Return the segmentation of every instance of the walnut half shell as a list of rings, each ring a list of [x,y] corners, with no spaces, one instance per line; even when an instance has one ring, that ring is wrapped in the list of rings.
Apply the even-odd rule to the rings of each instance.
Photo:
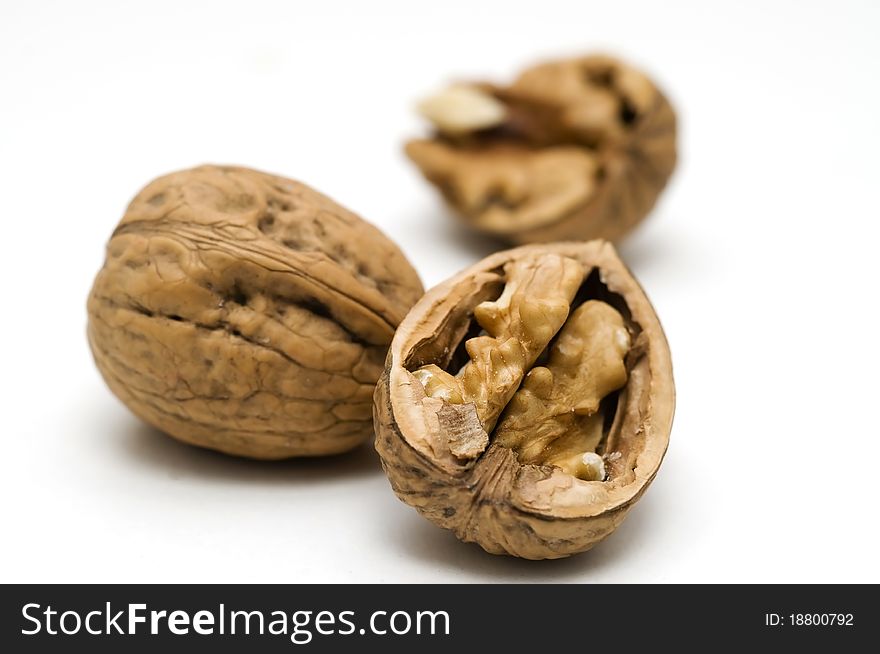
[[[508,87],[488,84],[458,84],[423,102],[419,109],[437,130],[432,138],[409,141],[405,151],[427,179],[440,190],[451,207],[475,229],[513,243],[542,242],[569,239],[621,239],[648,214],[671,175],[676,163],[676,118],[670,103],[644,74],[618,60],[596,55],[540,64],[525,71]]]
[[[140,418],[179,440],[236,455],[265,459],[331,454],[348,450],[372,436],[371,397],[395,328],[423,291],[418,276],[399,249],[376,228],[324,196],[299,182],[243,168],[205,166],[157,178],[135,196],[107,245],[105,264],[96,277],[88,302],[88,338],[97,366],[111,390]]]
[[[504,553],[531,559],[557,558],[584,551],[613,531],[654,478],[667,448],[674,410],[674,389],[669,349],[660,324],[646,296],[608,242],[596,241],[526,246],[494,254],[428,292],[411,310],[396,331],[374,399],[375,444],[396,495],[437,525],[451,530],[463,541],[475,542],[491,553]]]

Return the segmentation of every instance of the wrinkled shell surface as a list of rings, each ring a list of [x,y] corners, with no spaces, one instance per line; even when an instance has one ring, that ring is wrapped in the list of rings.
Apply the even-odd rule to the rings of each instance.
[[[613,531],[654,478],[667,448],[674,408],[674,388],[669,350],[660,324],[645,294],[607,241],[526,246],[494,254],[424,294],[396,331],[375,396],[376,447],[396,495],[436,524],[489,551],[534,559],[557,558],[584,551]]]
[[[438,128],[435,137],[408,142],[406,152],[425,177],[439,189],[451,207],[476,229],[514,243],[622,238],[648,214],[672,173],[676,162],[676,119],[671,105],[646,76],[614,58],[590,56],[542,64],[526,70],[510,86],[473,85],[468,92],[474,97],[480,91],[486,99],[482,104],[471,98],[468,104],[447,95],[423,103],[422,112]],[[487,119],[498,114],[486,109],[500,102],[506,109],[506,116],[487,126]],[[478,119],[468,123],[466,113],[468,107]],[[451,89],[460,96],[462,86]],[[464,131],[462,126],[471,124],[472,130]]]
[[[88,338],[97,366],[112,391],[140,418],[179,440],[232,454],[267,459],[345,452],[372,435],[371,396],[396,326],[423,291],[417,275],[397,247],[377,229],[323,195],[298,182],[243,168],[205,166],[164,176],[152,182],[133,199],[107,246],[105,264],[97,276],[88,302]]]

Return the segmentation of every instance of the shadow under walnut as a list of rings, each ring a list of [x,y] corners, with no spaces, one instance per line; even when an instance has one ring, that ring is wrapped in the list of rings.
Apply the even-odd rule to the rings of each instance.
[[[325,455],[347,451],[372,436],[371,395],[395,328],[423,290],[417,275],[398,248],[379,230],[325,196],[296,181],[243,168],[205,166],[164,176],[148,184],[132,201],[107,246],[105,263],[95,280],[88,303],[88,338],[97,366],[112,391],[141,419],[179,440],[231,454],[262,459]]]

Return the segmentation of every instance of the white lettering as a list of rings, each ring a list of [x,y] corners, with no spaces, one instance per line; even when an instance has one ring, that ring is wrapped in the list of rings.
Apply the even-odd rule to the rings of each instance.
[[[118,612],[111,618],[111,606],[110,602],[106,602],[106,632],[109,636],[112,626],[118,634],[124,634],[123,629],[119,626],[117,622],[123,614],[123,610]]]
[[[98,630],[93,630],[91,626],[91,620],[93,616],[101,616],[101,612],[96,610],[89,612],[86,616],[85,622],[86,630],[89,634],[94,635],[99,635],[103,633]]]
[[[185,612],[181,610],[177,610],[170,613],[168,617],[168,625],[171,632],[177,635],[186,635],[189,631],[189,615]]]
[[[205,635],[209,635],[213,633],[214,621],[214,615],[208,611],[202,610],[196,613],[193,619],[193,628],[198,634]]]
[[[409,630],[411,626],[411,619],[409,615],[404,611],[397,611],[391,615],[390,623],[391,629],[394,634],[399,635],[406,634]],[[406,627],[401,630],[395,629],[395,622],[397,617],[402,616],[406,619]]]
[[[151,634],[155,635],[158,634],[159,626],[159,620],[167,616],[167,611],[161,610],[163,611],[151,611]]]
[[[39,609],[40,604],[30,603],[22,606],[22,614],[24,618],[32,622],[36,625],[36,628],[30,631],[24,629],[20,630],[23,635],[33,635],[38,633],[41,629],[42,625],[39,620],[28,614],[28,610],[33,607]]]
[[[81,619],[78,613],[74,611],[66,611],[60,615],[60,628],[63,633],[67,635],[77,634],[81,627]],[[75,628],[68,630],[65,626],[65,618],[70,616],[72,616],[75,620]]]
[[[387,634],[387,630],[379,631],[375,626],[375,620],[378,615],[387,615],[387,612],[383,611],[377,611],[373,613],[370,619],[370,625],[372,633],[379,635]]]
[[[137,628],[136,624],[146,622],[146,618],[138,614],[138,610],[146,610],[146,604],[129,604],[129,610],[128,633],[132,635],[136,634]]]

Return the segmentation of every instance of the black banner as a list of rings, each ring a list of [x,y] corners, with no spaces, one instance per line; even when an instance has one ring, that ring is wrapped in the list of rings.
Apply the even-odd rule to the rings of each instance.
[[[843,647],[844,652],[879,635],[876,586],[702,586],[500,585],[488,586],[218,585],[182,586],[152,585],[3,586],[1,644],[6,652],[61,651],[81,647],[90,652],[191,651],[231,652],[342,651],[377,647],[388,652],[438,652],[458,648],[509,648],[515,652],[573,646],[586,651],[609,646],[631,652],[636,646],[676,651],[683,647],[712,648],[720,642],[730,646],[760,644]]]

